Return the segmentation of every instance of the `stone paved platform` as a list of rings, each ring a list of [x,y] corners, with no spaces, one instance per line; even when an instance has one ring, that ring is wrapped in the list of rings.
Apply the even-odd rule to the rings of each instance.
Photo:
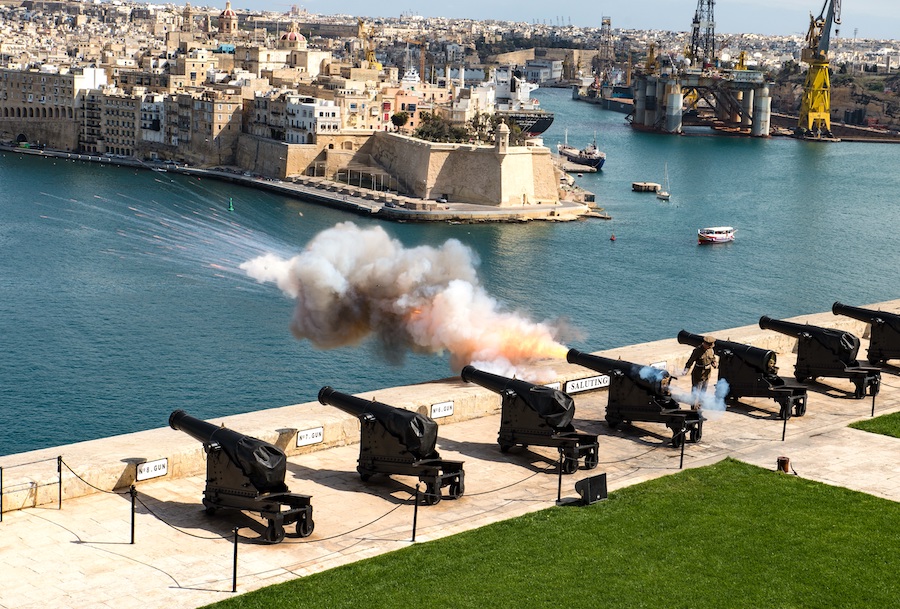
[[[148,607],[193,608],[232,596],[233,527],[239,527],[237,591],[244,592],[411,545],[414,479],[376,477],[364,484],[356,473],[357,444],[290,457],[287,482],[292,491],[313,495],[316,528],[307,540],[289,536],[281,544],[269,545],[258,540],[264,526],[244,513],[225,511],[210,518],[200,504],[205,478],[198,476],[147,482],[139,486],[134,545],[130,545],[131,504],[129,495],[97,494],[64,501],[61,510],[52,505],[5,513],[0,528],[0,607],[21,609],[67,607],[143,608]],[[777,457],[787,456],[796,475],[900,502],[900,440],[847,428],[849,422],[870,417],[872,399],[848,399],[851,383],[831,378],[810,392],[807,415],[788,420],[785,441],[774,401],[750,398],[705,424],[702,442],[685,446],[684,468],[708,465],[729,456],[775,471]],[[556,452],[538,447],[501,454],[495,441],[500,417],[495,415],[440,426],[438,448],[443,458],[465,460],[466,495],[419,508],[416,544],[555,505],[557,497]],[[680,452],[669,445],[670,433],[662,424],[642,423],[612,431],[602,422],[607,396],[605,391],[576,395],[576,428],[600,435],[599,468],[563,477],[562,497],[575,498],[574,481],[606,471],[610,491],[679,471]],[[900,410],[900,375],[887,373],[876,401],[876,415]],[[789,353],[779,360],[782,371],[793,369]],[[676,385],[686,389],[686,379],[677,379]]]

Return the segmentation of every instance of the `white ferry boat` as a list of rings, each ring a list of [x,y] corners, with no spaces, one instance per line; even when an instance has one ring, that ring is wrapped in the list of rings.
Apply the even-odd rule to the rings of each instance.
[[[698,244],[710,244],[732,242],[735,237],[735,228],[728,226],[712,227],[702,228],[698,230]]]

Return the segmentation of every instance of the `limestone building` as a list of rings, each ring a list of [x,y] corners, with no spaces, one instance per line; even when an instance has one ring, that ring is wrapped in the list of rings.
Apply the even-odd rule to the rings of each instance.
[[[106,72],[99,68],[58,68],[51,66],[44,66],[39,69],[18,70],[0,69],[0,139],[24,141],[43,144],[62,150],[77,150],[79,130],[85,123],[84,99],[87,92],[105,86],[107,82]]]

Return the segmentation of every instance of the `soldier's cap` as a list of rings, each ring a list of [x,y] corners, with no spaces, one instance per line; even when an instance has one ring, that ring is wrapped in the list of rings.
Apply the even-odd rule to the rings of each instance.
[[[715,344],[715,339],[712,335],[708,335],[703,337],[703,342],[704,344],[713,345]]]

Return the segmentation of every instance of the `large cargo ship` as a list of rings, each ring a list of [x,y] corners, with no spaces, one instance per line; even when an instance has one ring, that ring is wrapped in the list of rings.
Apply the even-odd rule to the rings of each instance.
[[[496,113],[501,116],[509,118],[513,122],[529,137],[535,137],[546,131],[552,125],[555,116],[551,113],[541,109],[523,109],[518,111],[512,110],[506,111],[497,109]]]
[[[540,85],[527,82],[520,71],[510,66],[500,66],[494,70],[492,82],[495,93],[495,113],[510,119],[529,137],[535,137],[546,131],[551,125],[554,119],[554,114],[541,108],[539,100],[532,98],[531,95]]]

